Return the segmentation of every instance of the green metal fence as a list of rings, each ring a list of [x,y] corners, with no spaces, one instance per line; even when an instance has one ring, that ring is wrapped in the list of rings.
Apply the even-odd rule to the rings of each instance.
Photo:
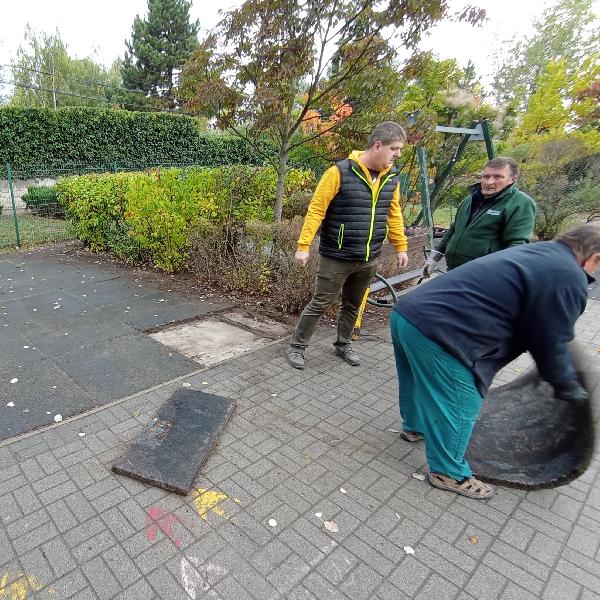
[[[125,164],[116,162],[108,164],[80,164],[76,163],[34,166],[30,165],[25,169],[14,168],[10,163],[0,164],[0,248],[25,247],[51,242],[56,242],[75,239],[74,232],[64,214],[64,210],[55,199],[53,187],[59,177],[92,173],[142,170],[160,167],[187,167],[195,165],[178,163],[142,164]]]

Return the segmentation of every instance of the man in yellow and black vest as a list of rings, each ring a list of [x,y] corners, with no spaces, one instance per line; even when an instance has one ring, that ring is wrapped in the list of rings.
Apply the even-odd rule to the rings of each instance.
[[[399,267],[404,267],[408,264],[407,245],[399,199],[399,173],[392,167],[407,139],[404,129],[395,122],[387,121],[378,125],[369,136],[367,149],[363,152],[355,151],[346,159],[329,168],[321,178],[308,208],[295,257],[296,261],[303,266],[307,264],[310,246],[320,226],[319,262],[315,292],[301,314],[288,350],[288,360],[294,368],[303,369],[305,365],[304,353],[321,317],[336,300],[341,290],[341,306],[337,323],[337,339],[334,345],[336,353],[352,366],[360,365],[360,359],[351,346],[351,336],[363,296],[376,271],[379,256],[386,236],[395,248]]]

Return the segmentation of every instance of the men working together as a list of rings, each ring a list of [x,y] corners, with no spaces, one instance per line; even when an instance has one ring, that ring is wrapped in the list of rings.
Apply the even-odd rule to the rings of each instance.
[[[541,376],[553,386],[556,397],[569,402],[585,401],[588,395],[577,380],[568,349],[576,321],[585,308],[589,275],[600,267],[600,224],[581,225],[552,241],[529,244],[535,217],[535,202],[515,186],[519,168],[513,158],[499,157],[486,163],[480,183],[460,205],[455,220],[437,248],[437,257],[445,253],[449,273],[400,297],[391,314],[391,330],[399,383],[400,412],[403,420],[402,438],[412,443],[424,439],[432,486],[480,500],[493,496],[494,488],[474,478],[464,456],[485,394],[496,372],[524,352],[531,352]],[[302,313],[289,345],[288,360],[295,369],[305,368],[305,351],[320,319],[341,293],[342,299],[337,325],[336,354],[355,367],[361,362],[351,345],[352,331],[363,295],[377,269],[377,259],[386,236],[395,248],[399,267],[408,265],[407,246],[399,200],[398,174],[392,169],[406,139],[402,126],[386,121],[374,128],[364,152],[355,152],[325,172],[310,203],[298,244],[296,262],[306,266],[311,243],[320,226],[319,264],[314,294]],[[422,272],[427,278],[436,267],[436,260],[430,256]]]

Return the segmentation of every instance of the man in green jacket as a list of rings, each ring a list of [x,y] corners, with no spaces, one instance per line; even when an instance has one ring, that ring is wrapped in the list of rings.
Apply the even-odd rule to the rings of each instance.
[[[462,202],[457,211],[455,220],[429,257],[423,268],[423,276],[428,278],[436,268],[441,256],[445,255],[448,271],[474,259],[511,246],[528,243],[533,230],[536,208],[534,200],[516,187],[519,166],[514,159],[507,157],[498,157],[489,161],[484,169],[481,181]]]

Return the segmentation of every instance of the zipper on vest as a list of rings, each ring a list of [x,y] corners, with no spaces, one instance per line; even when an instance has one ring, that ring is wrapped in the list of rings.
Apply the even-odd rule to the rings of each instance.
[[[368,185],[371,190],[372,196],[371,218],[368,238],[366,248],[365,261],[368,261],[370,256],[370,246],[373,235],[376,205],[382,188],[383,188],[389,179],[393,177],[395,173],[389,174],[380,184],[375,190],[362,174],[353,166],[352,171],[362,180]]]
[[[344,232],[344,224],[342,223],[339,228],[338,233],[338,249],[341,249],[343,244]]]

